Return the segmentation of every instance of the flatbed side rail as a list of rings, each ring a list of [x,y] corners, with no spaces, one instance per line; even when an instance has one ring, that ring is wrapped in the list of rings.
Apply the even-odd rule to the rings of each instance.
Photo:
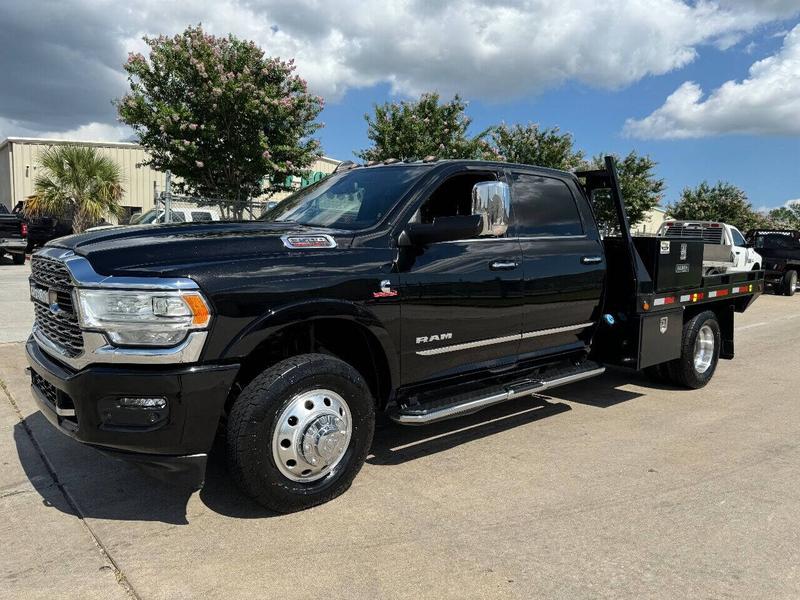
[[[700,287],[663,292],[652,294],[640,294],[637,299],[637,312],[643,314],[673,309],[682,306],[708,303],[728,299],[737,299],[748,296],[752,296],[742,309],[746,308],[764,289],[764,271],[748,271],[750,272],[732,273],[706,277]]]

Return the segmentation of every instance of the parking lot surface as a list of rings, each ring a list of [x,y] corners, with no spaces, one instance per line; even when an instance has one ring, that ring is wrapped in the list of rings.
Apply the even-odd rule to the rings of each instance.
[[[617,371],[540,396],[510,402],[471,416],[423,428],[386,427],[377,432],[372,454],[349,492],[329,504],[289,516],[274,516],[241,495],[225,472],[223,451],[214,450],[205,488],[191,495],[148,478],[131,466],[114,461],[61,435],[36,411],[29,390],[22,345],[8,331],[29,328],[24,312],[10,290],[26,290],[23,282],[0,284],[6,344],[0,344],[0,457],[0,597],[7,598],[516,598],[800,598],[800,416],[796,384],[800,363],[800,299],[763,295],[745,315],[737,315],[736,360],[723,361],[708,388],[692,392],[653,384],[637,374]]]

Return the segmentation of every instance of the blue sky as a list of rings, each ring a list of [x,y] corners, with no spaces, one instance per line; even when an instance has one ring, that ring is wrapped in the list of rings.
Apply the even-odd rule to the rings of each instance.
[[[754,62],[772,55],[781,48],[783,33],[791,26],[792,22],[777,22],[725,51],[711,45],[699,49],[697,59],[685,67],[663,75],[650,76],[619,90],[604,90],[573,82],[564,83],[555,89],[506,102],[471,100],[467,112],[472,119],[474,133],[503,120],[509,123],[537,122],[544,126],[557,126],[573,134],[577,146],[590,155],[609,152],[625,154],[631,150],[648,154],[658,162],[657,174],[666,180],[667,188],[662,205],[676,201],[684,187],[697,185],[702,181],[728,181],[744,189],[755,207],[775,207],[800,197],[800,138],[797,134],[781,135],[724,134],[698,138],[652,140],[632,138],[622,132],[626,119],[644,117],[660,106],[666,97],[685,81],[693,80],[709,91],[729,80],[743,80]],[[321,117],[326,126],[320,133],[326,155],[340,159],[353,159],[353,152],[369,146],[363,114],[371,112],[373,104],[411,98],[406,95],[393,93],[388,83],[350,91],[341,99],[328,104]]]
[[[476,132],[498,122],[555,125],[573,134],[578,146],[590,155],[605,152],[624,154],[632,149],[652,155],[668,187],[665,202],[675,201],[683,187],[725,179],[745,189],[755,207],[775,207],[800,197],[800,0],[407,0],[292,0],[194,0],[190,2],[103,0],[6,0],[0,3],[0,37],[12,51],[0,53],[0,137],[31,136],[80,140],[130,140],[131,130],[119,124],[111,100],[123,95],[128,88],[122,66],[130,52],[148,52],[141,36],[181,33],[190,24],[202,23],[206,32],[256,41],[268,55],[295,59],[298,72],[327,102],[320,134],[326,155],[345,160],[367,145],[365,115],[375,103],[419,97],[420,92],[439,91],[446,98],[457,92],[468,101]]]

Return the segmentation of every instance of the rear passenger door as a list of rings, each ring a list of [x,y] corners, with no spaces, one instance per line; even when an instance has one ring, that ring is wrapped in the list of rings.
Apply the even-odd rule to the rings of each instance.
[[[589,331],[599,317],[605,270],[602,246],[589,206],[573,181],[533,172],[513,171],[509,173],[512,194],[510,235],[520,241],[523,259],[524,297],[523,332],[520,350],[521,358],[530,358],[583,347]]]

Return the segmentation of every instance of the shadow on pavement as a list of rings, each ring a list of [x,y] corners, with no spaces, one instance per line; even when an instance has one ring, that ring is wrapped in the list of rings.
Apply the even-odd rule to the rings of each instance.
[[[187,504],[193,492],[158,481],[139,471],[135,465],[114,459],[76,442],[54,429],[38,411],[14,427],[14,435],[23,468],[45,504],[66,513],[87,518],[118,520],[158,521],[178,525],[188,524],[186,516]],[[423,427],[408,427],[389,423],[379,426],[367,462],[372,465],[396,465],[450,449],[459,445],[572,410],[560,399],[605,408],[643,396],[617,388],[631,382],[630,374],[613,371],[600,379],[557,389],[558,399],[537,394],[495,405],[475,414]],[[205,485],[200,492],[200,500],[212,511],[234,518],[265,518],[277,515],[255,503],[240,492],[229,475],[226,467],[224,440],[218,437],[209,456]],[[19,451],[24,439],[29,439],[29,428],[37,445],[48,459],[59,480],[55,483],[33,475],[41,472],[39,464],[29,464],[38,456]],[[80,507],[80,515],[61,489]]]
[[[367,459],[368,464],[381,465],[395,465],[450,449],[459,445],[571,410],[569,406],[560,402],[552,403],[544,396],[534,395],[494,405],[474,414],[425,426],[411,427],[389,423],[376,432],[371,454]]]

